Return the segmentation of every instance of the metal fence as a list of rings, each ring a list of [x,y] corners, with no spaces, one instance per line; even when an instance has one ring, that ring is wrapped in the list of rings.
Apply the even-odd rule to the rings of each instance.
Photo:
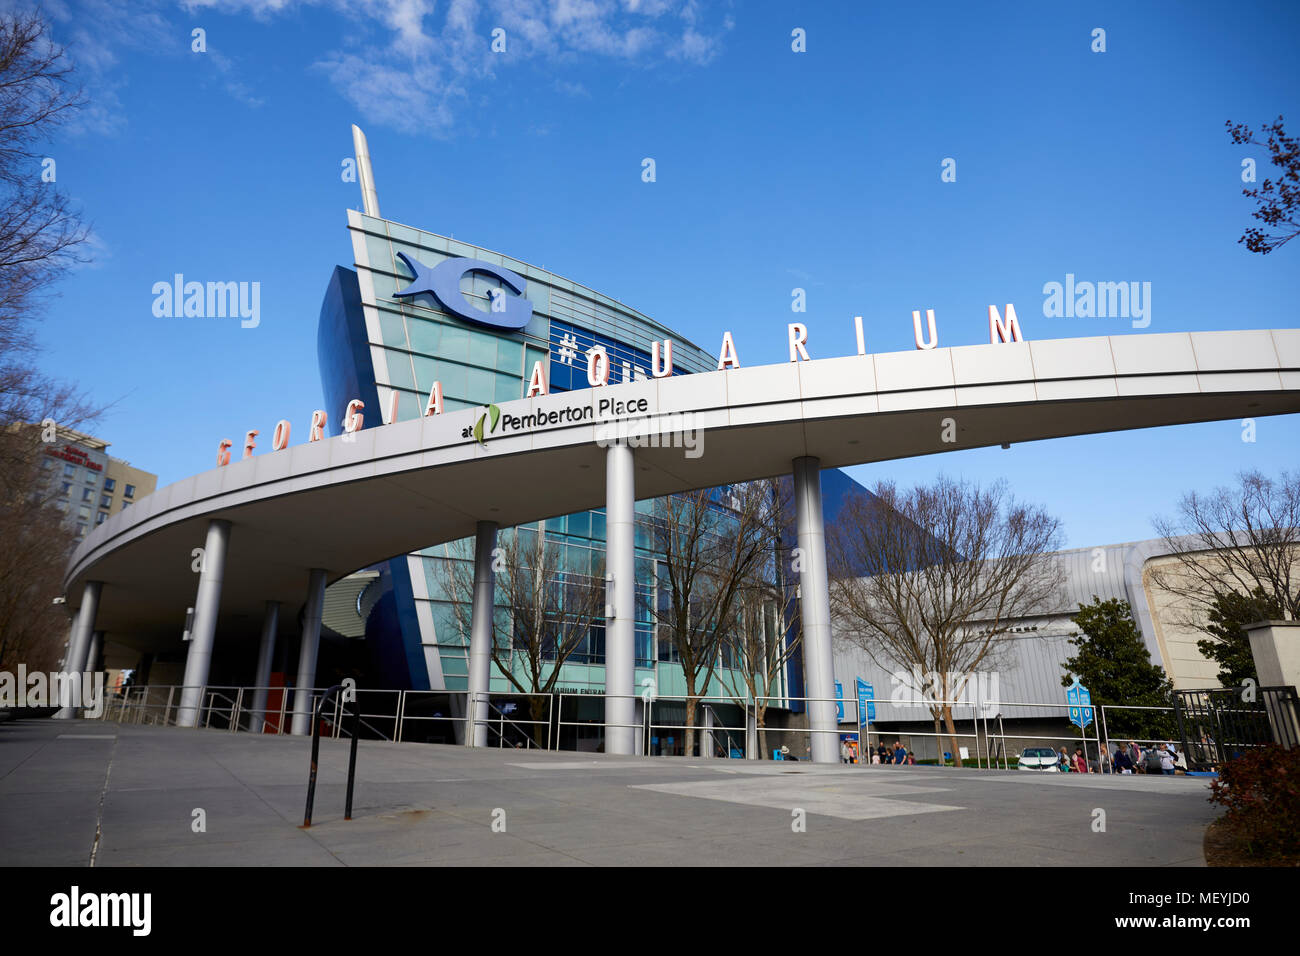
[[[1178,730],[1190,766],[1200,769],[1215,767],[1254,748],[1276,743],[1288,749],[1300,745],[1300,705],[1295,686],[1257,687],[1250,685],[1242,688],[1233,688],[1177,691],[1175,696]]]
[[[869,763],[872,744],[905,743],[905,749],[948,762],[958,750],[962,763],[1012,770],[1025,746],[1080,747],[1091,766],[1101,750],[1111,755],[1119,742],[1151,746],[1181,738],[1188,768],[1215,765],[1246,748],[1273,740],[1295,747],[1300,736],[1296,690],[1289,688],[1259,688],[1254,702],[1244,702],[1236,690],[1178,692],[1176,708],[1092,704],[1093,720],[1083,729],[1067,723],[1068,704],[958,700],[944,702],[921,698],[889,701],[895,711],[916,709],[916,721],[889,720],[897,729],[882,730],[856,713],[856,699],[734,695],[685,696],[632,695],[634,720],[618,725],[633,730],[636,754],[711,759],[778,757],[780,747],[759,753],[760,733],[793,744],[790,756],[805,760],[817,733],[858,741],[858,762]],[[476,745],[504,749],[559,751],[603,750],[606,728],[606,694],[495,692],[473,695],[469,691],[355,689],[355,701],[363,736],[378,740]],[[311,688],[302,696],[294,688],[203,686],[197,696],[196,726],[211,730],[282,735],[291,733],[295,714],[306,713],[308,728],[325,688]],[[176,726],[183,688],[177,686],[132,687],[106,701],[101,719],[125,723]],[[1111,733],[1117,714],[1130,711],[1163,711],[1177,731],[1151,740]],[[1042,711],[1044,718],[1060,719],[1060,731],[1007,727],[1001,712],[1013,707]],[[832,728],[812,729],[789,705],[840,704],[840,722]],[[350,735],[343,722],[344,704],[341,696],[329,701],[320,716],[322,735],[338,738]],[[933,707],[948,706],[953,728],[944,721],[935,731],[908,726],[932,719]],[[759,707],[780,714],[780,723],[757,727]],[[693,702],[694,720],[688,724],[686,711]]]

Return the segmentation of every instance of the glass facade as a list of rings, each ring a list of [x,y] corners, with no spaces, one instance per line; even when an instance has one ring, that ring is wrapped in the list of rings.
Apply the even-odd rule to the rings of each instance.
[[[398,420],[422,417],[434,382],[441,383],[446,412],[523,398],[535,362],[543,362],[551,392],[587,388],[587,350],[599,345],[610,355],[610,384],[643,379],[651,375],[651,343],[672,338],[674,375],[715,370],[717,358],[644,315],[604,295],[529,264],[467,243],[349,211],[355,269],[335,268],[321,310],[317,349],[327,407],[341,409],[354,397],[388,414],[392,393],[398,394]],[[459,592],[452,581],[472,579],[473,542],[465,539],[388,561],[382,573],[391,590],[390,603],[377,602],[367,625],[367,637],[383,645],[382,686],[458,690],[468,687],[468,614],[452,600]],[[519,331],[481,326],[456,316],[429,293],[396,300],[394,293],[412,283],[399,252],[429,268],[459,256],[507,268],[525,279],[524,297],[532,304],[532,319]],[[686,686],[666,640],[657,642],[653,620],[659,567],[643,530],[637,530],[636,682],[653,675],[660,695],[681,695]],[[559,552],[559,567],[566,575],[592,575],[602,564],[605,546],[605,512],[597,509],[500,532],[503,541],[510,535],[540,535]],[[556,689],[581,692],[604,691],[604,625],[598,620],[565,663]],[[492,295],[515,295],[490,274],[470,271],[461,278],[460,291],[472,306],[488,314]],[[505,675],[493,672],[491,690],[513,689]],[[329,428],[338,435],[340,416],[331,413]],[[654,509],[655,501],[635,505],[642,515]],[[379,416],[367,417],[365,428],[380,425]]]
[[[552,392],[586,387],[586,350],[602,345],[611,359],[611,384],[649,377],[651,342],[672,338],[675,375],[714,369],[716,359],[661,325],[613,299],[534,266],[468,243],[350,212],[356,271],[337,269],[322,310],[319,344],[323,384],[331,406],[357,396],[387,411],[392,391],[397,391],[399,421],[422,416],[434,382],[441,383],[445,411],[523,398],[534,363],[542,361]],[[468,679],[468,637],[451,599],[452,563],[471,569],[473,544],[462,540],[389,562],[397,603],[410,603],[390,617],[399,625],[412,688],[464,689]],[[527,280],[523,295],[533,306],[532,319],[518,332],[478,326],[451,313],[429,294],[399,300],[392,296],[411,282],[400,252],[430,268],[451,257],[467,257],[507,268]],[[552,519],[516,532],[540,535],[559,552],[562,567],[571,574],[588,574],[603,560],[606,518],[602,509]],[[644,540],[638,539],[637,667],[651,669],[662,656],[656,647],[650,611],[656,568]],[[570,656],[560,683],[571,688],[604,688],[604,627],[598,622]],[[472,306],[488,313],[492,294],[514,295],[493,276],[473,271],[461,278],[461,292]],[[505,676],[493,674],[493,689],[507,689]],[[650,509],[653,502],[639,502],[638,509]]]

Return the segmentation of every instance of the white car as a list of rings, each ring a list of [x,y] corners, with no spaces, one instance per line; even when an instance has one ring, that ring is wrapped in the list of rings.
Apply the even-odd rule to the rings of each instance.
[[[1017,769],[1021,771],[1050,772],[1060,772],[1059,757],[1058,753],[1051,748],[1031,748],[1024,749],[1018,760]]]

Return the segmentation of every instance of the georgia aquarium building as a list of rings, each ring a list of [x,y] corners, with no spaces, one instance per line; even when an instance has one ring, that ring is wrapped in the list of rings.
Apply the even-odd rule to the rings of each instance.
[[[524,398],[537,363],[542,362],[550,392],[588,388],[588,350],[602,347],[608,356],[610,384],[650,377],[652,342],[672,339],[673,375],[715,370],[718,360],[670,329],[610,297],[555,274],[497,252],[380,218],[363,137],[357,141],[365,211],[348,210],[354,268],[335,267],[322,303],[318,331],[318,353],[326,408],[341,408],[356,397],[366,403],[366,426],[421,417],[439,399],[445,412]],[[473,559],[471,542],[435,547],[390,560],[331,586],[335,615],[326,615],[327,636],[364,637],[367,648],[364,680],[370,686],[424,690],[465,690],[469,682],[469,637],[454,607],[447,562]],[[657,640],[651,609],[657,563],[644,529],[637,527],[636,683],[653,677],[660,696],[684,695],[686,687],[668,641]],[[605,550],[605,512],[601,509],[549,519],[539,525],[548,543],[560,546],[565,567],[590,568]],[[604,687],[604,623],[597,623],[564,665],[557,687],[572,693],[600,693]],[[839,471],[823,473],[823,496],[829,520],[846,494],[861,487]],[[803,695],[799,655],[793,657],[779,693]],[[489,685],[495,693],[513,689],[505,675],[495,672]],[[654,501],[640,501],[638,514],[652,512]],[[723,687],[716,676],[707,693],[719,693]],[[329,422],[333,434],[342,433],[341,421]]]

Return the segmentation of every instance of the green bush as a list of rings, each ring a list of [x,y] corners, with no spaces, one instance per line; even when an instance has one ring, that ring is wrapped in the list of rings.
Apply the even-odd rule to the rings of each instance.
[[[1274,744],[1263,747],[1253,748],[1243,755],[1228,761],[1220,768],[1220,777],[1212,783],[1210,801],[1227,807],[1225,819],[1253,856],[1292,858],[1300,856],[1300,748],[1286,749]]]

